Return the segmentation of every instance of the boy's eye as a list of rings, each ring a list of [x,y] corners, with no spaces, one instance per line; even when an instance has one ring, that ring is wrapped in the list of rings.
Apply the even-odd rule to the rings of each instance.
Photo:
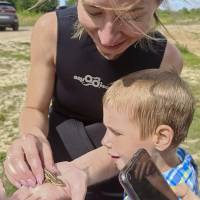
[[[112,130],[112,133],[117,136],[123,135],[122,134],[114,130]]]

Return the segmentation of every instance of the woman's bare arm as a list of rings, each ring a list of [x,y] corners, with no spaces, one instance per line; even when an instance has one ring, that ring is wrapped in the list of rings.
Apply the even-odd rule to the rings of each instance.
[[[43,134],[47,135],[48,131],[48,112],[50,101],[52,96],[55,78],[55,61],[57,38],[56,40],[57,34],[57,25],[55,13],[48,13],[40,18],[33,29],[31,41],[31,68],[29,74],[25,105],[20,116],[20,121],[19,125],[21,134],[25,134],[30,133],[34,135],[39,134],[41,137]]]
[[[20,117],[20,132],[22,136],[13,142],[8,151],[6,160],[4,166],[6,174],[10,181],[18,187],[22,185],[34,186],[37,182],[41,184],[44,176],[43,171],[43,166],[53,171],[55,168],[50,146],[46,138],[48,131],[48,112],[50,101],[52,96],[55,78],[55,66],[56,38],[56,18],[55,13],[49,13],[40,18],[33,29],[31,43],[31,69],[29,74],[28,85],[25,104]]]

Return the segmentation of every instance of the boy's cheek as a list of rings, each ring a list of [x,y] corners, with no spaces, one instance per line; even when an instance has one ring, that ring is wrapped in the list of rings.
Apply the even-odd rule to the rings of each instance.
[[[120,170],[122,170],[128,162],[130,159],[131,158],[127,158],[129,157],[123,155],[123,156],[120,157],[116,162],[117,168]]]

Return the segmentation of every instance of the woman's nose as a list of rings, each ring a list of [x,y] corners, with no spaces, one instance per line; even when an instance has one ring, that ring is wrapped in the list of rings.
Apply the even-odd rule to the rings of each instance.
[[[117,45],[119,35],[119,31],[117,31],[117,28],[116,28],[114,23],[112,22],[107,22],[102,28],[98,30],[98,35],[100,42],[103,46],[113,46]]]

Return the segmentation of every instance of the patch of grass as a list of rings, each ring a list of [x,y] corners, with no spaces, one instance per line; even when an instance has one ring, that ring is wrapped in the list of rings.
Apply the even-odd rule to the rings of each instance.
[[[193,9],[191,10],[183,9],[179,11],[178,11],[164,10],[159,10],[158,14],[161,20],[164,24],[189,24],[187,23],[194,24],[199,24],[200,20],[200,9]]]
[[[0,91],[3,91],[1,90],[6,91],[14,89],[20,89],[20,90],[25,88],[26,86],[26,84],[22,84],[24,83],[20,84],[15,84],[2,87],[0,87]]]
[[[30,48],[30,42],[15,42],[15,45],[18,46],[23,46],[27,48]]]
[[[6,119],[5,114],[4,114],[0,112],[0,122],[4,122]]]
[[[182,53],[183,57],[184,60],[186,65],[188,66],[195,67],[200,65],[200,57],[194,54],[188,50],[187,46],[184,46],[180,44],[176,44],[176,45],[180,51]]]
[[[6,157],[6,153],[5,152],[1,152],[0,155],[0,176],[1,180],[3,180],[4,185],[6,189],[6,195],[9,196],[14,192],[16,191],[16,187],[15,187],[11,184],[10,183],[6,177],[5,176],[3,172],[3,163]]]
[[[25,11],[21,11],[19,12],[18,13],[18,14],[20,26],[33,26],[35,23],[39,18],[42,14],[42,13],[33,12]]]
[[[200,117],[195,116],[193,120],[193,122],[190,128],[188,135],[189,138],[194,139],[199,137],[199,127],[198,122],[199,124]],[[200,109],[198,109],[198,112],[200,112]],[[192,148],[194,148],[194,146],[189,147]],[[197,145],[199,146],[199,142]]]
[[[0,152],[0,177],[2,177],[2,168],[3,170],[2,165],[3,161],[5,160],[6,154],[5,152]]]
[[[30,55],[27,53],[21,53],[14,51],[9,51],[1,49],[0,53],[0,57],[9,58],[13,58],[17,60],[17,61],[22,60],[24,60],[29,61],[30,59]]]

